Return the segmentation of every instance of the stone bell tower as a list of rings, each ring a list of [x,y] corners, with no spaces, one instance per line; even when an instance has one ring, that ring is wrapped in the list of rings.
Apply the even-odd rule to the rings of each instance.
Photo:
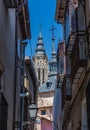
[[[36,71],[36,72],[40,86],[47,80],[48,72],[48,60],[44,47],[42,35],[41,30],[40,28],[40,32],[38,37],[38,41],[36,45],[35,55],[33,57],[33,61]]]

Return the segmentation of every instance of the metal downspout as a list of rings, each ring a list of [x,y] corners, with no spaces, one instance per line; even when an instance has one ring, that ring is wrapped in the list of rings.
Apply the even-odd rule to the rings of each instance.
[[[15,13],[15,21],[16,19],[15,24],[15,64],[14,77],[14,89],[13,100],[14,98],[13,107],[13,130],[15,130],[15,121],[16,107],[16,89],[17,77],[16,79],[17,73],[17,10]]]

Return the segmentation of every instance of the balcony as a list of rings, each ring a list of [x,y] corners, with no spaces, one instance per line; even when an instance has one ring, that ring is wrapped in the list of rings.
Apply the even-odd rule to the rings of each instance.
[[[71,55],[71,53],[73,49],[74,44],[76,40],[77,34],[75,33],[70,35],[69,35],[67,44],[66,49],[66,53],[70,55]]]
[[[58,75],[57,80],[57,88],[61,88],[62,89],[63,82],[64,80],[64,76],[66,75]]]
[[[71,99],[71,80],[70,75],[66,75],[64,78],[62,88],[62,108],[66,109],[68,103]]]
[[[17,6],[17,0],[6,0],[5,2],[8,8],[16,8]]]
[[[76,74],[81,72],[81,68],[82,69],[87,65],[86,54],[86,40],[85,35],[82,34],[82,35],[77,36],[74,44],[73,47],[71,54],[71,77],[72,83],[75,78]],[[79,70],[80,68],[80,72]]]

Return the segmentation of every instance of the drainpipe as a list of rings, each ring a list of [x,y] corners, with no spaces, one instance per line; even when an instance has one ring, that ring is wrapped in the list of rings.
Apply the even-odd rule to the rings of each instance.
[[[13,107],[13,130],[15,130],[15,121],[16,107],[16,89],[17,77],[16,79],[17,75],[17,10],[15,13],[15,21],[16,19],[15,24],[15,65],[14,69],[15,67],[14,74],[14,89],[13,100],[14,98]]]
[[[26,40],[25,42],[22,42],[22,46],[21,55],[22,57],[21,58],[22,62],[21,67],[22,65],[21,70],[21,93],[25,93],[24,81],[25,67],[25,48],[27,44]],[[23,130],[23,126],[22,123],[23,125],[24,115],[24,98],[26,97],[21,97],[20,102],[20,130]]]

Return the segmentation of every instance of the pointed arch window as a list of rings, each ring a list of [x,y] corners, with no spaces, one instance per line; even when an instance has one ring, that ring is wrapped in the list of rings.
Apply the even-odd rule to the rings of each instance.
[[[40,80],[40,69],[38,67],[38,80]]]
[[[42,69],[42,78],[44,84],[44,75],[45,71],[46,70]]]

